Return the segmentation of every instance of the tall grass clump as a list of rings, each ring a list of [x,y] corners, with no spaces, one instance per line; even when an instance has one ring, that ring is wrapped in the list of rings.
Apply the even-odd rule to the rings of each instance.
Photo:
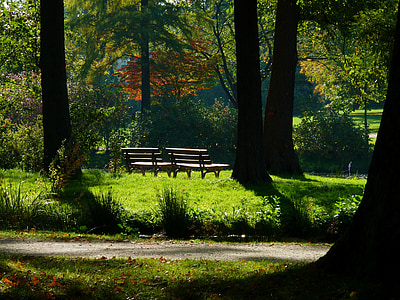
[[[126,213],[120,203],[113,198],[111,192],[106,193],[108,194],[94,195],[92,199],[89,203],[89,213],[91,217],[91,228],[88,232],[99,233],[112,233],[114,234],[122,231],[120,230],[127,227],[121,225],[124,224],[124,217]]]
[[[128,213],[118,201],[113,196],[111,192],[96,194],[88,190],[83,185],[69,183],[68,187],[64,189],[57,195],[58,199],[58,202],[68,205],[76,217],[76,221],[73,230],[81,232],[100,234],[112,234],[121,233],[121,228],[125,228],[126,219],[129,219]]]
[[[184,198],[171,188],[165,188],[163,194],[158,197],[158,213],[160,217],[162,227],[167,235],[171,237],[178,238],[187,237],[189,233],[189,227],[192,222],[190,216],[188,207],[187,202]]]
[[[24,194],[21,193],[21,184],[17,187],[11,186],[0,186],[0,229],[10,229],[21,230],[33,228],[43,230],[64,230],[73,226],[74,222],[73,217],[66,206],[62,205],[56,201],[47,198],[42,192],[34,195]]]

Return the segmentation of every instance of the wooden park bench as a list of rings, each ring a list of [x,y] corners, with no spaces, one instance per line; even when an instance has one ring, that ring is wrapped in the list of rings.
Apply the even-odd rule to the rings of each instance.
[[[208,149],[201,149],[179,148],[166,148],[171,162],[173,166],[174,177],[176,177],[179,171],[186,171],[189,178],[191,177],[191,171],[194,169],[199,169],[201,172],[201,177],[204,178],[206,174],[213,171],[215,175],[218,179],[221,169],[222,170],[231,166],[228,164],[213,163],[208,153]]]
[[[128,170],[130,173],[138,168],[144,176],[147,169],[153,169],[154,175],[156,177],[159,171],[166,171],[169,177],[171,176],[172,166],[170,162],[164,162],[161,154],[158,148],[121,148],[125,158]]]

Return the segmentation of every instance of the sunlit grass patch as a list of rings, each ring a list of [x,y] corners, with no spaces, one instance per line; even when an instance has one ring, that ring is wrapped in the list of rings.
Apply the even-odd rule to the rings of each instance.
[[[147,235],[158,233],[164,228],[159,212],[159,199],[165,190],[174,191],[185,204],[186,210],[185,217],[189,231],[187,235],[193,237],[226,237],[232,235],[244,235],[269,240],[289,236],[330,241],[342,233],[337,228],[345,228],[340,222],[349,223],[354,209],[346,210],[352,206],[352,198],[362,196],[366,180],[357,178],[340,178],[309,175],[290,177],[272,176],[273,180],[272,184],[253,186],[244,186],[231,178],[231,170],[222,171],[219,179],[209,173],[205,179],[201,179],[200,172],[195,172],[190,179],[184,173],[172,179],[162,172],[156,178],[151,174],[144,176],[137,173],[124,173],[114,174],[98,170],[84,170],[80,180],[71,181],[58,195],[47,194],[45,185],[38,184],[30,186],[31,190],[25,192],[32,195],[39,193],[45,195],[54,208],[46,204],[45,208],[50,210],[48,216],[57,212],[64,227],[51,227],[58,230],[62,229],[82,233],[106,233],[121,234],[131,237],[140,233]],[[11,170],[9,178],[4,171],[3,179],[14,187],[18,187],[20,177],[15,178]],[[344,203],[340,209],[345,209],[343,216],[348,216],[346,220],[337,220],[338,210],[338,203]],[[28,224],[23,226],[3,227],[3,229],[25,230],[36,226]],[[45,180],[36,173],[36,179],[30,178],[30,182]],[[43,230],[50,229],[42,226],[35,228]]]

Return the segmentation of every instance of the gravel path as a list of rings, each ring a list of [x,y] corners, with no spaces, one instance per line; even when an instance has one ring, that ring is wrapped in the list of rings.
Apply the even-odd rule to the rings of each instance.
[[[155,240],[143,241],[110,242],[100,241],[61,241],[30,239],[18,239],[0,238],[0,253],[4,253],[28,255],[65,256],[90,257],[105,257],[110,258],[114,257],[149,258],[164,258],[173,260],[184,259],[199,259],[229,261],[237,260],[256,261],[263,260],[297,262],[310,262],[315,261],[322,256],[329,250],[330,246],[326,245],[308,245],[292,243],[285,244],[277,243],[256,243],[252,244],[232,243],[203,243],[193,242],[159,241]]]

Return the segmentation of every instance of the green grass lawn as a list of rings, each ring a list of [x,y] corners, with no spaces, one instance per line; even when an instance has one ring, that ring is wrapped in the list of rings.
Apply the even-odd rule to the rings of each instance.
[[[367,282],[354,280],[352,278],[327,274],[308,265],[294,264],[283,262],[275,263],[268,261],[241,261],[233,262],[194,260],[173,261],[164,259],[117,259],[104,257],[100,259],[80,258],[26,256],[0,254],[0,298],[9,299],[242,299],[361,299],[365,295],[378,297],[380,292],[377,286]],[[209,174],[202,180],[199,173],[195,171],[190,180],[184,173],[179,173],[177,178],[168,178],[166,173],[161,172],[159,176],[123,173],[116,175],[97,170],[84,170],[82,180],[83,186],[95,194],[105,194],[110,191],[117,202],[129,211],[153,211],[157,209],[158,195],[162,194],[165,188],[172,188],[181,194],[187,201],[189,206],[209,211],[232,214],[257,214],[265,204],[265,199],[277,201],[282,206],[289,205],[299,208],[298,214],[304,213],[314,217],[322,211],[330,212],[345,199],[350,199],[355,195],[362,195],[366,180],[353,177],[347,178],[324,177],[311,175],[289,178],[273,176],[272,185],[256,186],[244,186],[230,178],[231,171],[223,171],[219,179]],[[51,184],[36,173],[28,173],[16,170],[0,171],[0,178],[3,188],[8,186],[21,187],[21,193],[27,195],[45,192]],[[8,230],[0,232],[0,238],[11,237],[63,238],[73,236],[73,233],[27,231],[23,234]],[[103,239],[121,238],[121,236],[88,236],[84,238]],[[80,184],[71,187],[79,191]],[[281,214],[285,213],[281,207]]]
[[[370,133],[371,134],[375,134],[378,132],[382,115],[383,109],[370,109],[372,110],[368,110],[367,117],[367,122],[369,127]],[[359,109],[354,111],[354,112],[350,114],[357,125],[364,127],[364,111]],[[294,127],[300,124],[302,118],[298,117],[294,117],[293,119],[293,123]]]
[[[190,205],[227,212],[231,212],[234,207],[240,208],[244,205],[253,209],[260,205],[266,197],[282,197],[293,200],[299,200],[306,199],[310,202],[329,208],[339,199],[362,194],[366,180],[353,177],[349,179],[341,178],[316,176],[307,174],[303,177],[287,178],[274,176],[272,185],[246,187],[231,179],[231,171],[228,170],[221,172],[220,178],[215,178],[213,174],[209,174],[202,180],[199,172],[194,172],[191,180],[183,173],[179,173],[177,178],[169,178],[165,172],[154,178],[151,173],[144,176],[136,173],[117,176],[96,170],[87,170],[84,177],[85,183],[93,193],[103,193],[110,191],[115,199],[121,202],[123,206],[131,210],[144,210],[155,207],[159,197],[165,188],[172,188],[183,195]]]
[[[367,123],[369,127],[370,133],[374,133],[376,134],[378,132],[381,120],[383,109],[371,109],[373,110],[368,110],[367,115]],[[364,111],[362,110],[355,110],[351,115],[356,123],[360,125],[360,126],[364,126]]]
[[[191,179],[184,173],[179,173],[177,178],[170,178],[162,171],[156,178],[149,172],[145,177],[138,173],[129,174],[125,172],[118,174],[113,174],[98,170],[83,170],[81,182],[71,181],[68,188],[60,195],[62,201],[47,200],[51,195],[49,180],[37,175],[16,170],[0,171],[0,176],[4,191],[20,200],[11,208],[4,199],[0,202],[11,214],[18,214],[19,226],[24,228],[38,226],[38,229],[46,229],[44,219],[36,217],[46,212],[44,217],[53,217],[48,221],[56,225],[63,221],[64,226],[78,228],[83,231],[97,227],[94,223],[87,224],[86,215],[102,215],[106,212],[93,202],[92,196],[85,198],[88,193],[99,199],[108,199],[114,201],[107,204],[113,215],[114,207],[121,207],[128,215],[121,224],[125,230],[137,228],[139,232],[148,234],[161,229],[162,221],[160,214],[160,199],[165,197],[165,191],[172,191],[183,200],[191,217],[191,235],[212,235],[225,236],[230,235],[263,236],[267,239],[276,238],[280,236],[303,238],[317,240],[334,238],[328,230],[333,224],[340,232],[351,218],[361,198],[366,180],[354,177],[342,178],[308,175],[286,178],[272,175],[273,183],[259,186],[245,186],[230,178],[232,170],[225,170],[217,179],[213,174],[209,174],[202,180],[199,172],[194,172]],[[27,209],[16,210],[21,203],[27,203]],[[74,206],[70,214],[69,208],[64,206],[67,202]],[[61,203],[62,207],[57,207],[57,203]],[[97,222],[105,222],[100,218]]]
[[[258,211],[266,198],[284,199],[296,202],[304,201],[323,208],[329,210],[341,199],[350,198],[354,195],[362,195],[366,180],[353,177],[349,178],[325,177],[306,174],[305,176],[290,178],[272,176],[273,181],[272,185],[258,186],[244,186],[229,177],[232,171],[228,170],[221,172],[220,178],[215,178],[213,174],[208,174],[205,179],[200,179],[200,172],[194,172],[190,180],[185,174],[179,173],[177,178],[170,178],[163,172],[157,178],[149,174],[143,177],[140,173],[125,174],[118,176],[96,170],[87,170],[84,177],[85,183],[89,190],[96,194],[100,194],[110,191],[115,199],[129,210],[136,211],[156,209],[159,196],[163,194],[164,189],[172,188],[183,196],[187,201],[189,206],[209,210],[231,213],[235,210]]]

